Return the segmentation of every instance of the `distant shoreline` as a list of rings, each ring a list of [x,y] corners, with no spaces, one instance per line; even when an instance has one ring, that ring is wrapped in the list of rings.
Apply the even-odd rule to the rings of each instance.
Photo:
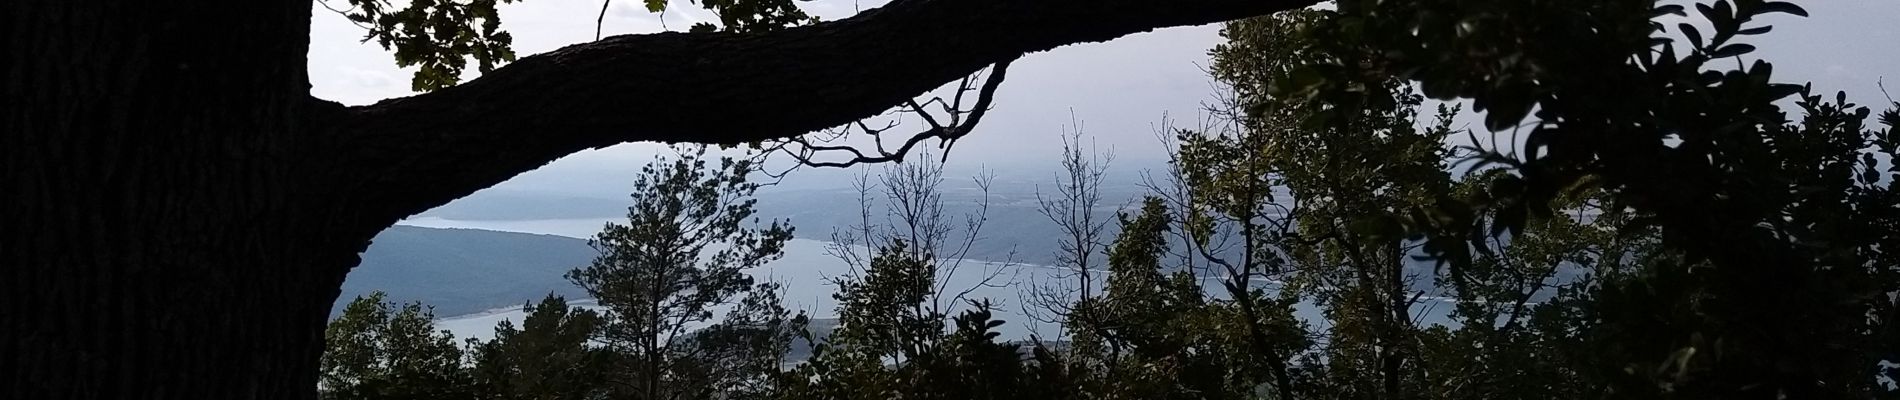
[[[521,311],[528,305],[514,306],[495,308],[485,310],[477,312],[438,318],[432,321],[437,323],[458,321],[488,317]],[[600,308],[597,299],[583,299],[569,300],[567,304],[571,307],[582,307],[591,309]]]

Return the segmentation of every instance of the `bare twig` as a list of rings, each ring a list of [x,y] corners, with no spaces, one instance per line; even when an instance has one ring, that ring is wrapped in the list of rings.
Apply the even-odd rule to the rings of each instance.
[[[602,5],[596,20],[596,33],[595,40],[601,39],[602,35],[602,29],[604,25],[604,19],[612,0],[603,0]]]
[[[831,132],[830,136],[815,140],[809,137],[796,137],[783,140],[784,143],[797,145],[796,149],[783,146],[777,147],[806,167],[847,167],[859,164],[902,162],[919,143],[932,139],[940,140],[941,156],[946,157],[957,141],[971,132],[980,122],[992,105],[995,92],[1005,78],[1011,59],[995,64],[983,78],[981,86],[974,86],[975,76],[964,78],[959,84],[953,99],[947,102],[938,97],[921,103],[912,99],[890,113],[895,114],[917,113],[927,126],[923,131],[913,134],[895,149],[889,149],[883,144],[882,133],[899,125],[895,120],[883,128],[873,129],[861,120]],[[850,130],[854,125],[866,136],[871,136],[874,143],[869,150],[847,145],[825,145],[819,144],[848,138]],[[816,156],[820,153],[845,153],[849,158],[843,161],[819,161]],[[940,119],[930,114],[925,106],[939,103],[947,115],[948,119]],[[967,109],[962,106],[963,94],[970,91],[976,91],[976,103]]]

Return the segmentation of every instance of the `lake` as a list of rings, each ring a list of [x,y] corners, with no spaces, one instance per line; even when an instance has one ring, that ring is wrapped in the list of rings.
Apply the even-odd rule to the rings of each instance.
[[[1007,264],[969,260],[961,262],[950,260],[942,263],[939,272],[941,295],[936,301],[952,314],[969,307],[955,297],[962,292],[967,299],[989,299],[994,305],[994,313],[1006,323],[998,329],[1004,339],[1026,339],[1032,336],[1055,337],[1060,331],[1059,324],[1033,321],[1023,312],[1032,286],[1057,284],[1074,280],[1070,271],[1046,266],[1015,263]],[[782,258],[749,272],[755,279],[776,281],[784,286],[783,298],[788,309],[806,312],[816,318],[834,318],[837,304],[830,296],[835,290],[834,280],[850,273],[848,265],[827,252],[833,245],[828,242],[794,238],[786,247]],[[437,228],[463,228],[556,235],[580,238],[590,237],[610,221],[621,221],[617,218],[525,220],[453,220],[434,217],[421,217],[403,221],[398,224]],[[452,332],[459,338],[490,338],[495,323],[510,319],[519,326],[524,313],[517,307],[438,319],[437,326]],[[1423,322],[1449,324],[1446,315],[1451,308],[1449,301],[1425,301],[1414,307],[1413,314]],[[1296,305],[1296,314],[1311,323],[1324,321],[1320,310],[1311,304]],[[1092,275],[1092,287],[1102,287],[1107,273]],[[1207,286],[1214,292],[1221,292],[1213,278],[1209,278]],[[590,306],[592,301],[576,300],[575,305]],[[1257,280],[1259,284],[1272,287],[1272,282]],[[864,252],[863,247],[852,251]]]

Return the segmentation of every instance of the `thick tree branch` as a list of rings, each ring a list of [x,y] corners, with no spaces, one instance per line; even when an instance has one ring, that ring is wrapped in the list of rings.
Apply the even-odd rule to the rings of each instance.
[[[770,33],[669,33],[617,36],[526,58],[460,86],[350,109],[335,125],[321,150],[344,154],[337,169],[372,173],[341,178],[335,190],[370,207],[358,211],[386,223],[437,206],[574,152],[632,141],[739,143],[791,137],[876,115],[935,87],[1021,55],[1075,43],[1098,42],[1158,28],[1225,21],[1311,5],[1315,0],[1178,0],[1160,3],[1138,0],[904,0],[842,20]]]

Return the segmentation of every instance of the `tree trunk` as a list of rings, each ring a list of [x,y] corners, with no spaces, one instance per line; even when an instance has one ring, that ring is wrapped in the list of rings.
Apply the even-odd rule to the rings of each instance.
[[[399,220],[583,149],[633,141],[738,142],[788,137],[870,116],[934,86],[992,63],[1070,43],[1101,41],[1161,27],[1207,23],[1305,6],[1313,0],[1181,0],[1164,5],[1135,0],[906,0],[850,19],[764,34],[665,34],[616,37],[528,58],[461,87],[350,109],[310,97],[306,70],[311,3],[307,1],[159,2],[93,0],[11,0],[0,3],[4,106],[0,108],[0,201],[0,261],[0,399],[98,398],[285,399],[314,398],[322,328],[345,275],[375,233]]]
[[[336,225],[341,208],[294,163],[310,106],[305,70],[310,7],[300,2],[111,2],[14,0],[6,5],[7,100],[0,137],[0,191],[6,200],[0,224],[11,231],[0,243],[6,266],[0,274],[0,323],[7,331],[0,339],[0,399],[103,398],[292,399],[313,397],[322,329],[343,277],[377,227]]]

